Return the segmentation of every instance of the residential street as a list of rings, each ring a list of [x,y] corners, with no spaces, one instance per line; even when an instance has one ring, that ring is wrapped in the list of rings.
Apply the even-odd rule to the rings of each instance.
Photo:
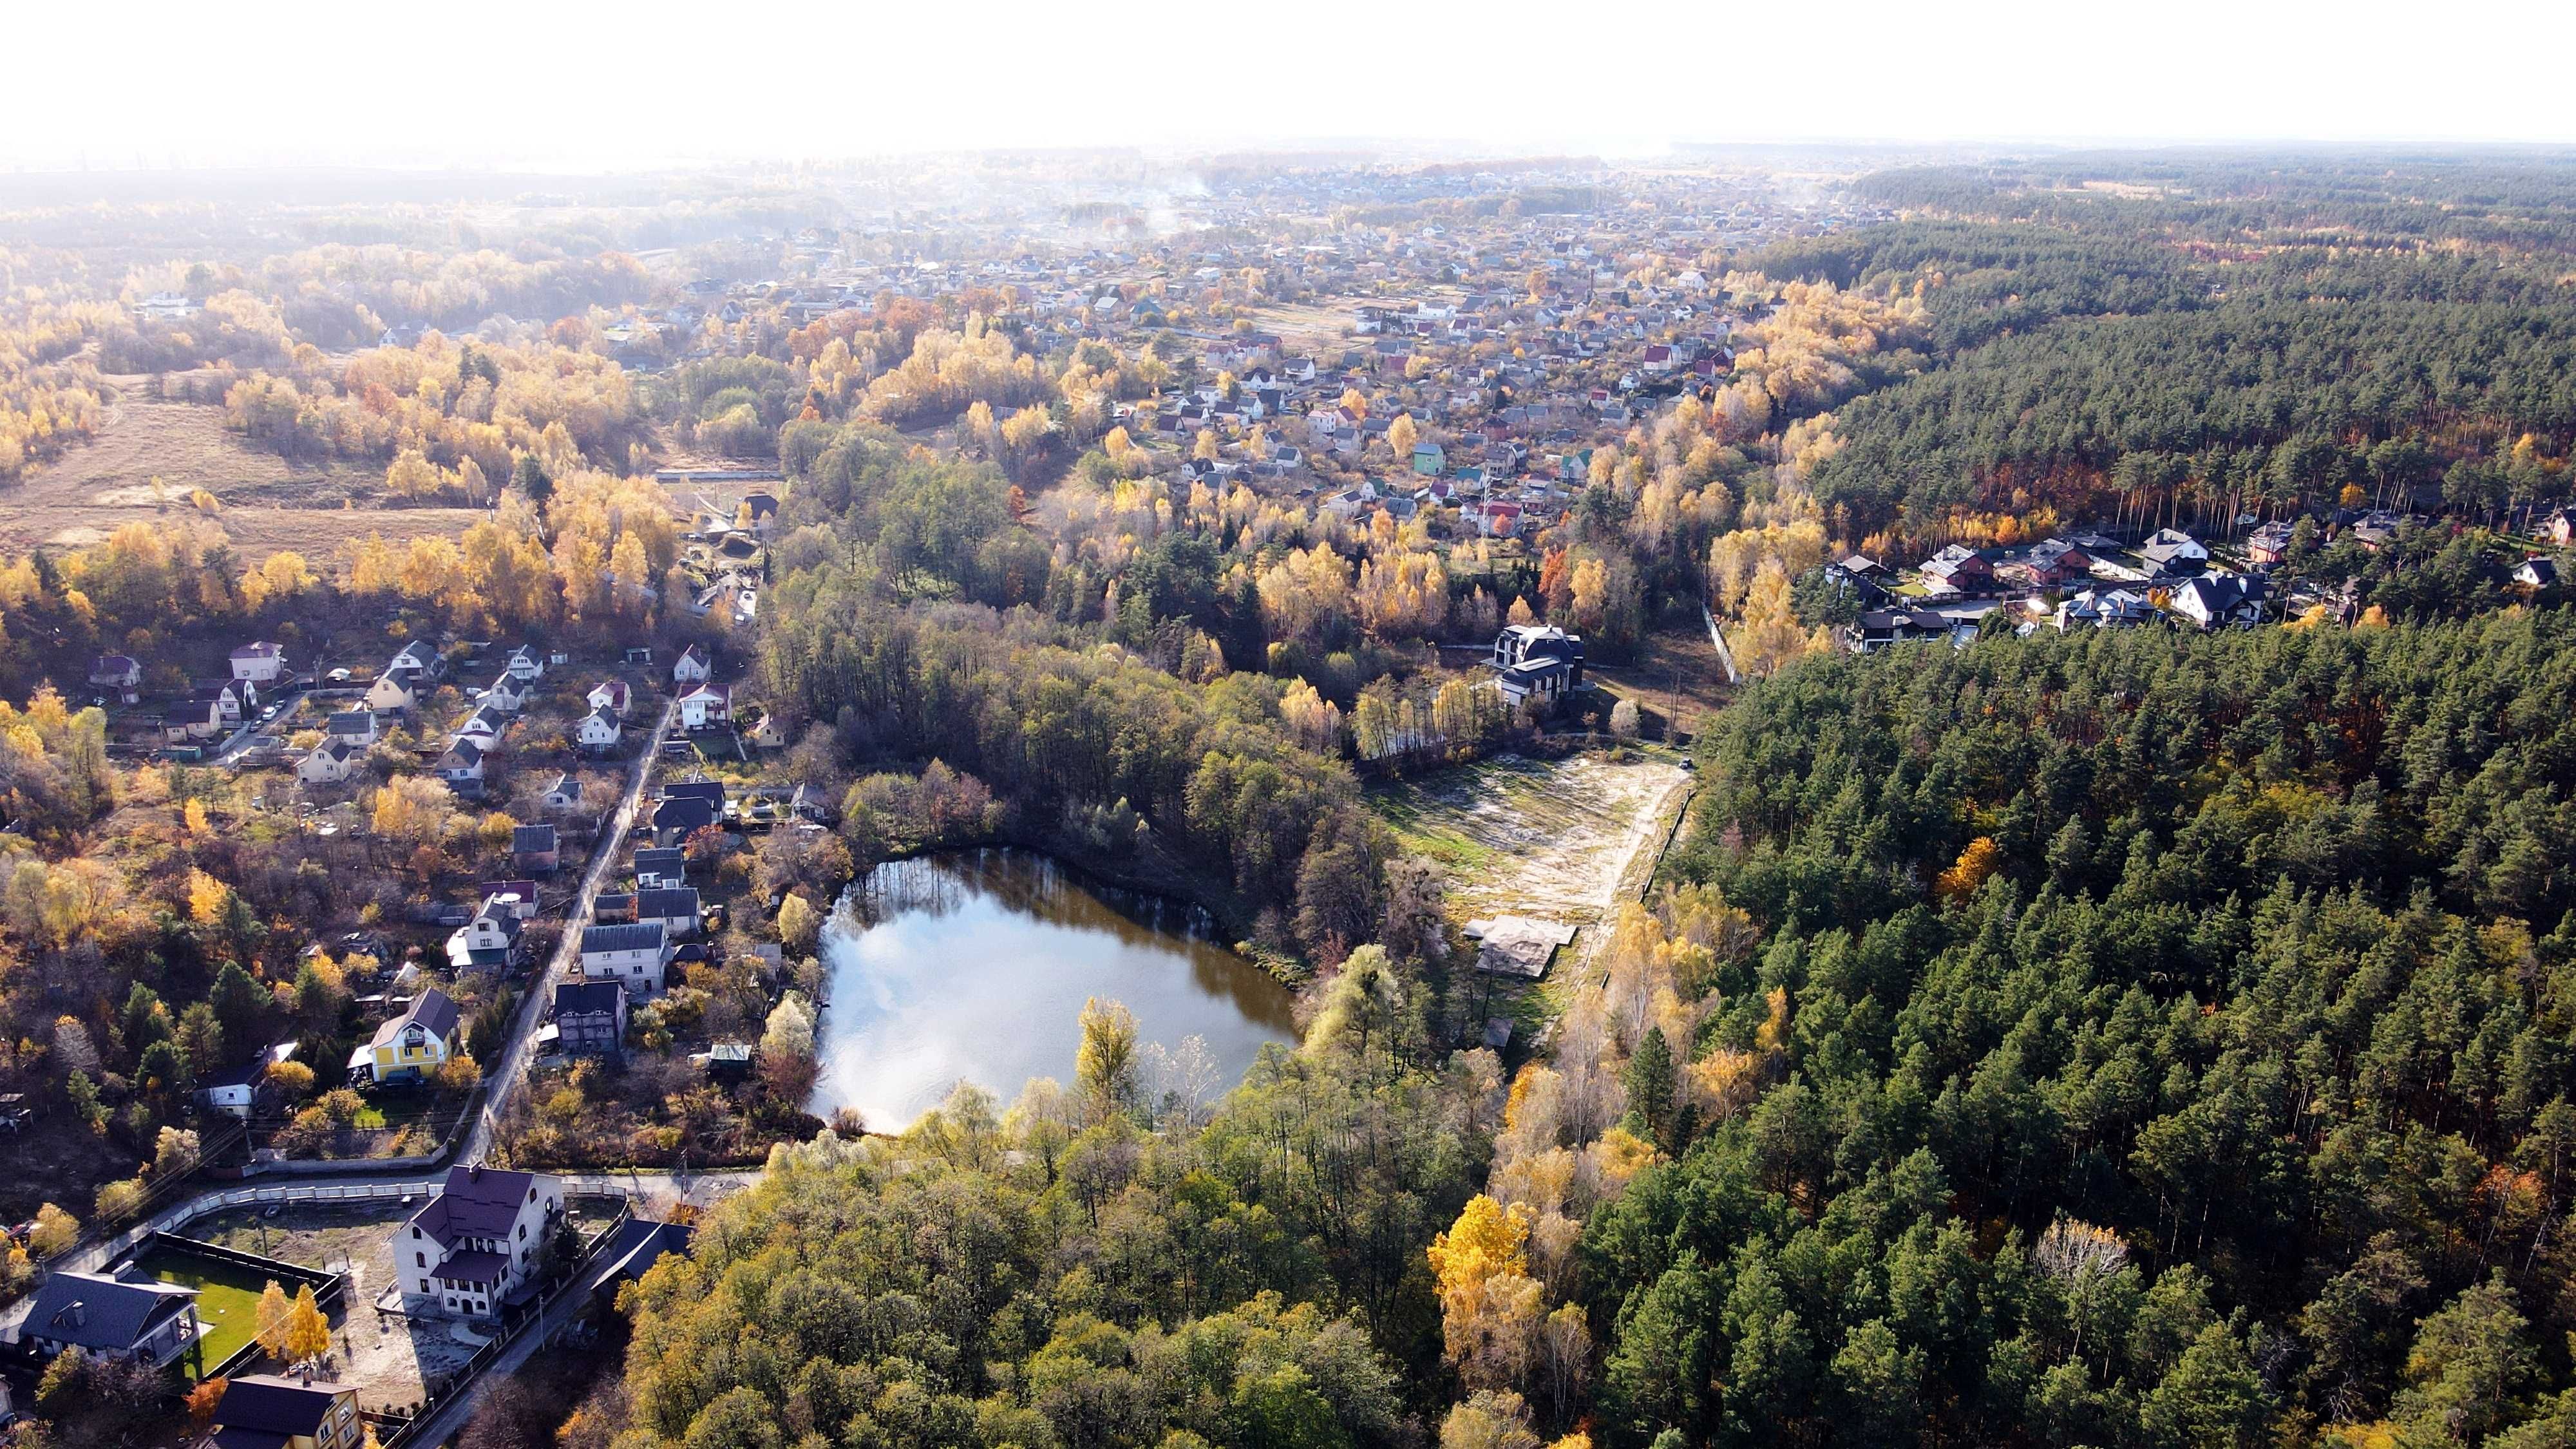
[[[636,763],[627,789],[589,864],[576,895],[566,909],[564,928],[555,952],[541,967],[515,1017],[509,1044],[499,1060],[486,1066],[488,1086],[483,1107],[454,1160],[463,1163],[480,1163],[488,1155],[498,1121],[526,1075],[538,1027],[548,1008],[554,986],[578,960],[581,925],[589,919],[602,885],[612,877],[657,761],[660,741],[677,709],[675,700],[666,702]]]

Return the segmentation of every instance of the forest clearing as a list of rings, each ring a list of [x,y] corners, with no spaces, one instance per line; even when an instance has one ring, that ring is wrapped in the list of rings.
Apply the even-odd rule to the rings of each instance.
[[[1506,755],[1371,789],[1367,798],[1374,812],[1396,830],[1406,849],[1436,861],[1448,876],[1447,910],[1454,921],[1515,914],[1588,927],[1607,917],[1621,898],[1641,890],[1694,778],[1666,755],[1637,752],[1625,761],[1605,752],[1585,752],[1556,761]],[[1578,938],[1577,950],[1588,950],[1589,936]]]
[[[0,492],[0,540],[17,547],[79,548],[96,544],[125,523],[182,520],[202,516],[191,495],[203,489],[220,505],[214,516],[238,549],[258,554],[289,548],[312,558],[336,557],[340,544],[375,531],[397,542],[419,535],[455,536],[484,511],[459,508],[387,509],[368,505],[383,490],[380,470],[296,463],[250,446],[225,427],[221,408],[149,397],[149,378],[117,377],[123,395],[97,440],[29,473],[23,481]]]

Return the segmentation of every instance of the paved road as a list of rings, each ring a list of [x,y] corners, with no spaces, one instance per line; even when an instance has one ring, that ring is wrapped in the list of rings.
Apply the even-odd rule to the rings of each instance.
[[[483,1107],[460,1148],[456,1161],[477,1164],[487,1158],[498,1122],[525,1079],[538,1027],[551,999],[554,982],[577,973],[581,926],[589,919],[601,888],[614,872],[625,838],[636,818],[659,753],[659,744],[676,710],[676,698],[665,705],[634,768],[628,787],[590,862],[575,897],[566,910],[564,931],[555,952],[535,978],[513,1022],[510,1041],[499,1062],[487,1067],[488,1088]]]

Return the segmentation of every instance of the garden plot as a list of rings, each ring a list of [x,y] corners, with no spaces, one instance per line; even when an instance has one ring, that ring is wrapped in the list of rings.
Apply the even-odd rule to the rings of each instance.
[[[1449,915],[1456,922],[1510,915],[1586,928],[1606,918],[1618,902],[1643,890],[1693,778],[1671,756],[1631,751],[1625,760],[1597,751],[1553,761],[1507,756],[1445,770],[1371,790],[1369,804],[1400,835],[1405,849],[1432,859],[1445,869]]]

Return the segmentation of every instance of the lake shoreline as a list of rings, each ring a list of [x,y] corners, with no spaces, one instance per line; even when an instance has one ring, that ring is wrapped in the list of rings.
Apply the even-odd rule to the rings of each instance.
[[[1302,989],[1314,978],[1313,966],[1291,953],[1264,948],[1251,941],[1251,917],[1240,894],[1216,878],[1179,862],[1152,840],[1120,862],[1077,860],[1082,844],[1053,831],[1005,830],[980,844],[927,844],[889,854],[879,864],[991,849],[1011,849],[1042,858],[1089,887],[1152,897],[1204,912],[1221,932],[1215,938],[1291,991]],[[868,873],[864,871],[841,887],[844,894]]]
[[[827,967],[817,1019],[819,1073],[806,1110],[821,1119],[850,1106],[879,1131],[919,1119],[962,1078],[1007,1099],[1031,1079],[1071,1077],[1081,1013],[1092,999],[1121,1002],[1135,1015],[1157,1062],[1194,1082],[1238,1079],[1264,1047],[1296,1041],[1295,996],[1279,977],[1230,945],[1215,912],[1182,897],[1125,886],[1108,873],[1021,846],[996,844],[914,853],[879,863],[844,889],[827,921],[818,954]]]

